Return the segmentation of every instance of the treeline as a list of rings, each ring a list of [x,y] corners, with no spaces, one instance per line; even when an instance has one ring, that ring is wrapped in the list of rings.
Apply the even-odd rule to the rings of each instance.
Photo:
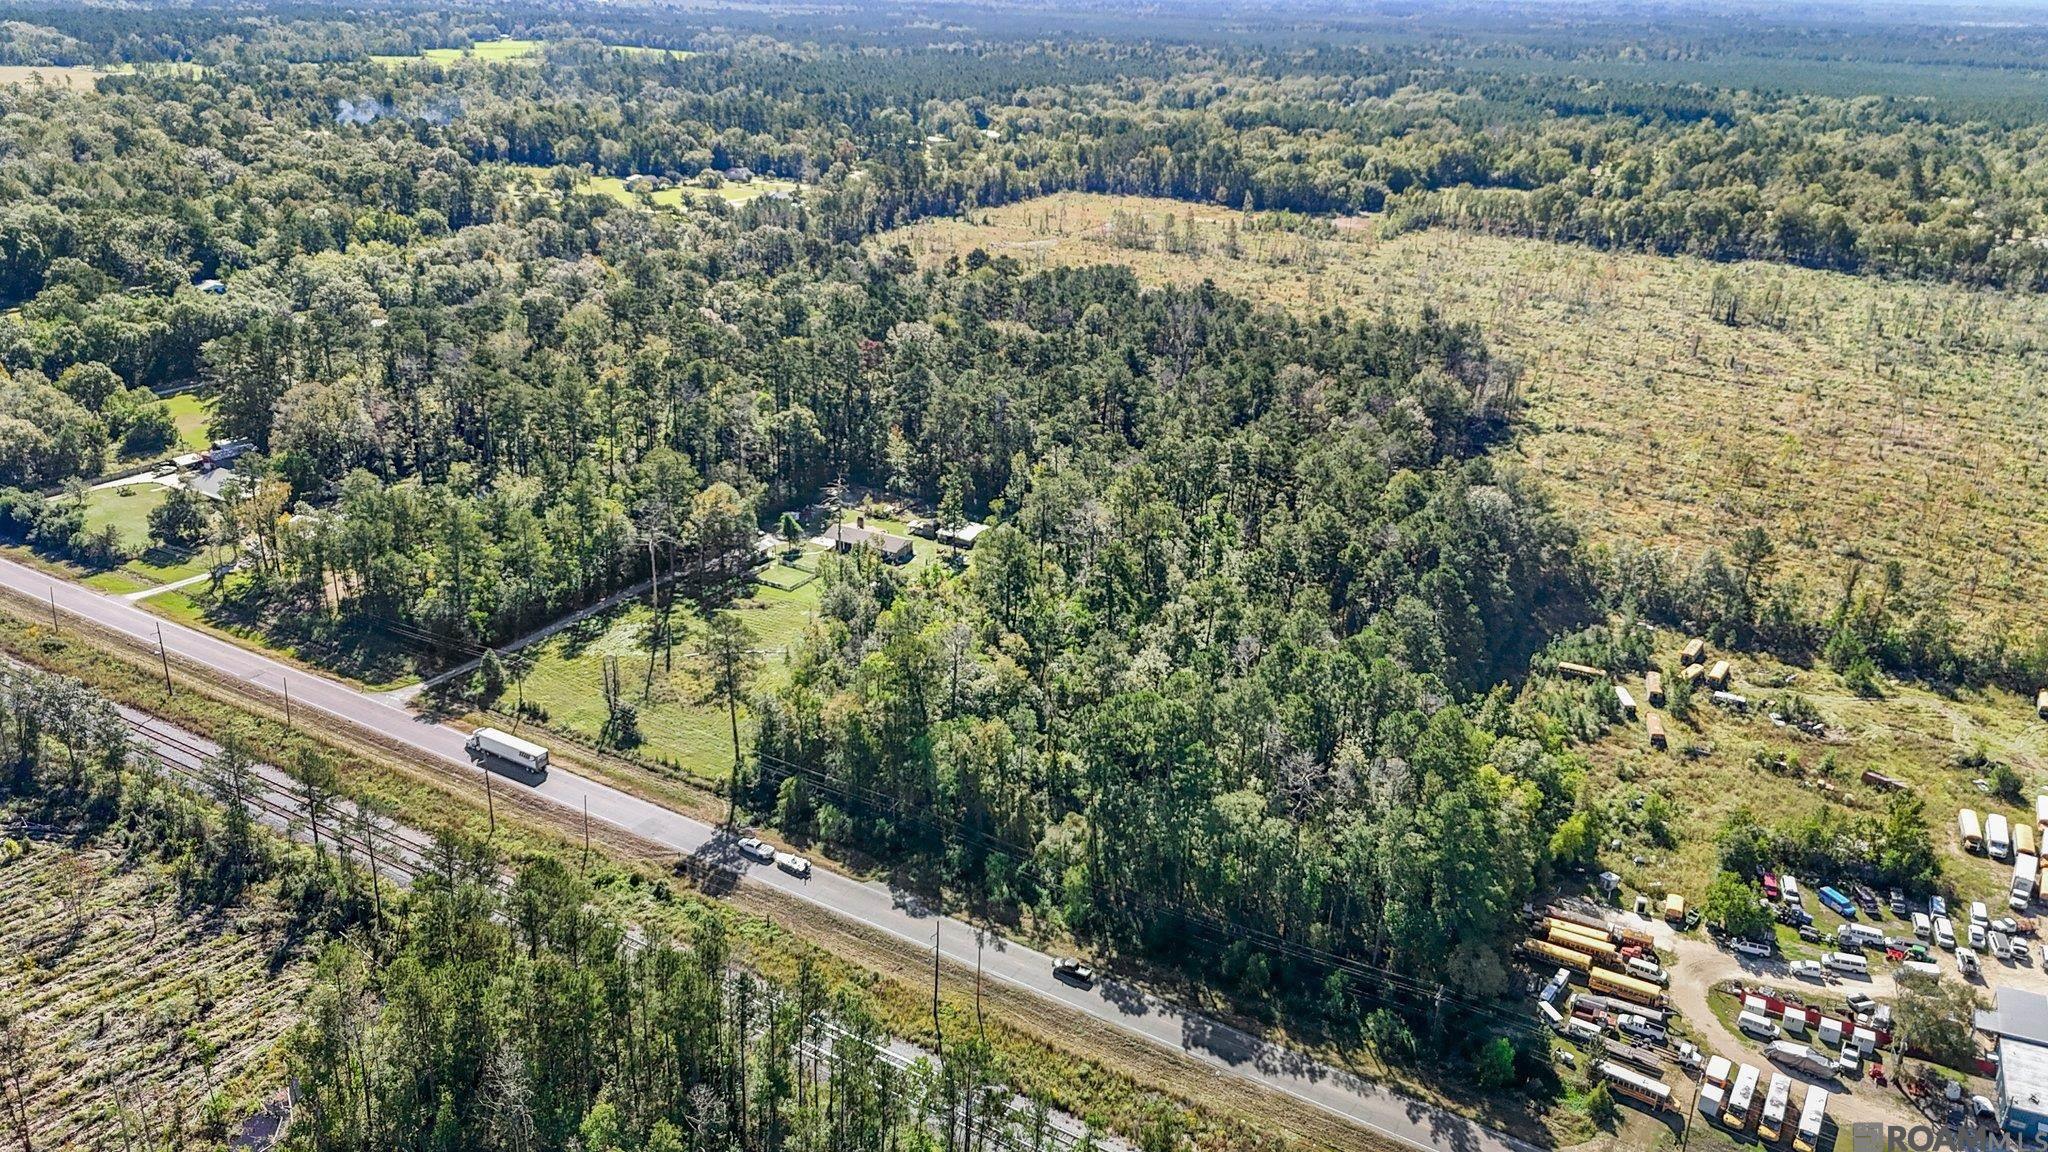
[[[470,850],[417,880],[392,931],[397,941],[386,959],[367,965],[358,950],[337,944],[323,957],[305,1017],[285,1041],[285,1059],[297,1088],[292,1147],[336,1151],[404,1148],[435,1152],[579,1147],[587,1152],[722,1150],[865,1152],[928,1147],[957,1152],[1051,1148],[1043,1112],[1012,1113],[985,1046],[971,1036],[949,1042],[943,1064],[901,1068],[889,1060],[888,1038],[855,995],[830,992],[807,962],[787,987],[737,970],[719,920],[705,919],[687,942],[640,941],[594,903],[595,893],[580,875],[550,857],[530,862],[501,890],[490,855]]]
[[[88,838],[119,843],[133,858],[154,860],[171,871],[181,903],[196,907],[227,907],[258,893],[293,935],[324,938],[368,921],[374,902],[370,886],[346,854],[296,847],[261,830],[244,801],[259,791],[247,745],[232,737],[194,779],[174,777],[138,762],[127,723],[112,702],[75,679],[0,660],[0,800],[16,817]],[[318,778],[317,765],[301,765],[308,778]]]
[[[1893,560],[1874,568],[1857,561],[1845,564],[1835,588],[1816,587],[1779,574],[1774,545],[1762,528],[1752,528],[1738,534],[1726,551],[1714,548],[1690,560],[1660,548],[1625,545],[1597,551],[1592,561],[1608,605],[1674,628],[1705,635],[1717,644],[1768,650],[1795,661],[1824,660],[1841,672],[1851,689],[1872,697],[1884,694],[1880,673],[1949,685],[1995,684],[2027,694],[2048,682],[2048,629],[1965,629],[1951,602],[1951,590],[1910,584],[1903,564]]]

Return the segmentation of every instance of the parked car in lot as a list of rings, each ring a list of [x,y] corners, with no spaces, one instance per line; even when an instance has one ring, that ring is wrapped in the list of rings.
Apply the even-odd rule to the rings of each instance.
[[[1956,946],[1956,939],[1952,923],[1945,915],[1936,915],[1933,921],[1933,931],[1935,941],[1939,947],[1948,950],[1953,950]]]
[[[1825,981],[1825,969],[1822,964],[1817,961],[1805,960],[1794,960],[1789,963],[1789,970],[1791,975],[1796,978],[1818,981]]]
[[[1729,948],[1740,955],[1756,957],[1768,957],[1774,952],[1771,944],[1753,940],[1743,937],[1731,937],[1729,941]]]
[[[1889,907],[1894,916],[1904,918],[1908,913],[1908,908],[1906,898],[1902,890],[1894,888],[1889,891]]]
[[[1808,924],[1799,926],[1798,931],[1799,938],[1804,942],[1811,943],[1822,943],[1826,937],[1817,928]]]
[[[746,837],[738,841],[737,848],[744,855],[760,862],[774,862],[776,851],[772,845],[756,837]]]
[[[1055,977],[1065,982],[1084,987],[1091,987],[1095,980],[1095,972],[1091,967],[1072,957],[1062,957],[1055,960],[1052,967]]]
[[[1967,977],[1973,977],[1978,975],[1980,971],[1980,964],[1977,952],[1971,948],[1959,948],[1956,953],[1957,965],[1962,974]]]
[[[1948,910],[1945,898],[1937,894],[1929,897],[1929,914],[1936,917],[1945,916]]]

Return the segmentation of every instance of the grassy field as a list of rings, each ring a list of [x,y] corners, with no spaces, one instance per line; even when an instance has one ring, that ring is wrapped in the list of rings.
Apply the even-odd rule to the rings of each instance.
[[[211,398],[196,392],[186,392],[167,398],[165,402],[171,413],[178,432],[178,438],[171,454],[194,452],[208,449],[210,442],[207,432],[207,424],[211,417]]]
[[[427,49],[416,55],[371,55],[370,60],[388,66],[406,65],[425,62],[446,64],[466,59],[472,59],[489,63],[500,63],[525,59],[537,55],[543,46],[542,41],[509,38],[483,42],[467,48],[448,47]]]
[[[84,507],[87,531],[97,531],[107,526],[115,527],[125,547],[138,552],[148,545],[148,515],[167,498],[168,489],[152,481],[91,490],[86,496]]]
[[[730,720],[722,705],[709,701],[700,650],[705,625],[683,605],[676,612],[679,633],[673,646],[673,663],[662,651],[649,652],[654,614],[643,597],[569,627],[528,649],[536,662],[523,687],[524,701],[545,711],[546,725],[588,742],[600,742],[608,716],[603,689],[606,661],[615,661],[624,688],[622,698],[636,707],[642,742],[634,750],[639,756],[672,766],[706,781],[724,780],[732,758]],[[815,611],[823,585],[816,572],[817,551],[806,545],[794,564],[778,562],[764,569],[751,595],[733,605],[753,634],[759,669],[756,688],[775,688],[784,681],[789,650],[805,631]],[[905,569],[913,573],[930,564],[941,549],[934,541],[913,537],[915,557]],[[904,522],[869,516],[868,525],[899,534],[908,534]],[[509,688],[494,706],[511,713],[520,697],[519,688]]]
[[[794,194],[803,186],[797,182],[764,177],[745,183],[726,182],[713,189],[690,184],[656,190],[643,196],[658,207],[680,208],[690,199],[718,198],[733,204],[741,204],[777,192]],[[587,178],[578,184],[578,191],[609,196],[623,203],[639,203],[643,195],[629,191],[623,179],[607,176]]]
[[[1903,561],[1911,573],[1951,589],[1957,612],[1990,625],[2039,623],[2048,585],[2048,355],[2036,334],[2048,318],[2048,300],[1921,284],[1903,284],[1766,264],[1721,265],[1447,231],[1383,236],[1379,220],[1299,221],[1151,199],[1065,194],[972,214],[972,220],[930,220],[880,237],[929,262],[983,250],[1035,267],[1111,262],[1131,266],[1147,283],[1204,281],[1295,311],[1412,316],[1425,306],[1481,323],[1496,348],[1522,363],[1527,425],[1512,451],[1545,477],[1593,538],[1676,546],[1690,556],[1759,524],[1777,540],[1786,567],[1819,591],[1836,588],[1850,559]],[[1171,216],[1178,252],[1159,238]]]
[[[1912,686],[1890,686],[1884,699],[1859,699],[1830,670],[1795,668],[1745,655],[1731,655],[1740,691],[1756,705],[1748,715],[1721,710],[1698,693],[1688,718],[1660,708],[1670,734],[1668,751],[1650,750],[1639,723],[1620,724],[1587,749],[1598,793],[1612,797],[1621,847],[1602,856],[1634,891],[1678,891],[1697,902],[1717,867],[1717,832],[1730,814],[1744,805],[1766,824],[1778,824],[1825,805],[1860,813],[1882,813],[1888,794],[1860,781],[1867,768],[1901,779],[1923,800],[1932,837],[1954,895],[2002,906],[2011,867],[1961,850],[1955,822],[1959,808],[2004,812],[2015,825],[2032,823],[2032,796],[2048,789],[2048,723],[2035,718],[2030,701],[1998,690],[1941,695]],[[1962,758],[1980,754],[2012,765],[2024,784],[2023,803],[2001,802],[1977,786],[1987,769],[1965,766]],[[1767,706],[1789,692],[1813,706],[1828,728],[1824,738],[1772,723]],[[1655,794],[1670,801],[1670,846],[1631,822],[1634,798]],[[1656,651],[1667,682],[1674,680],[1682,638],[1664,633]],[[1807,903],[1830,930],[1838,923],[1811,898]]]
[[[211,1099],[222,1117],[240,1120],[275,1083],[268,1050],[290,1024],[309,969],[294,958],[273,964],[280,941],[275,928],[236,909],[217,915],[183,915],[173,908],[171,882],[153,866],[128,867],[114,852],[30,839],[20,856],[0,866],[0,1003],[23,1016],[32,1055],[24,1091],[34,1145],[38,1150],[111,1147],[116,1132],[153,1131],[170,1145],[166,1127],[179,1117],[189,1129],[203,1122]]]
[[[91,65],[56,66],[52,65],[0,65],[0,86],[29,83],[40,81],[54,86],[90,90],[99,77],[121,69],[112,69]]]

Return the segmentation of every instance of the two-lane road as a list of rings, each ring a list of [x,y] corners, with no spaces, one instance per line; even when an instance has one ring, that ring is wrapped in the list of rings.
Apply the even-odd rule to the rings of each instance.
[[[1534,1152],[1527,1144],[1111,980],[1083,989],[1058,980],[1051,973],[1051,958],[1014,942],[990,937],[980,959],[984,977],[1009,983],[1099,1022],[1187,1056],[1219,1072],[1295,1098],[1363,1128],[1414,1146],[1444,1152]],[[0,585],[40,601],[53,601],[58,610],[155,645],[160,630],[167,651],[281,696],[287,688],[294,711],[314,710],[347,724],[373,730],[466,775],[480,772],[467,756],[464,731],[420,718],[397,702],[294,667],[203,631],[155,616],[134,604],[0,558]],[[807,881],[743,859],[721,830],[563,768],[555,768],[531,791],[572,811],[580,812],[684,855],[726,864],[756,883],[768,885],[865,926],[929,949],[936,921],[942,953],[969,967],[976,963],[976,927],[950,918],[934,918],[912,898],[886,886],[819,869]]]

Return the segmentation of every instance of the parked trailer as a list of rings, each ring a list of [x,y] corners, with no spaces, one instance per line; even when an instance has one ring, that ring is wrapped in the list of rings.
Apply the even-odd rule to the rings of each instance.
[[[1702,662],[1705,652],[1705,642],[1703,638],[1694,638],[1685,645],[1681,653],[1681,663],[1690,665]]]
[[[1959,834],[1962,846],[1967,852],[1982,852],[1984,848],[1984,840],[1978,815],[1973,809],[1966,808],[1959,810],[1958,819]]]
[[[1661,671],[1652,670],[1645,673],[1644,682],[1645,698],[1650,705],[1662,705],[1665,698]]]
[[[1827,1077],[1834,1076],[1834,1062],[1832,1058],[1805,1044],[1780,1040],[1768,1044],[1765,1054],[1771,1061],[1805,1073]]]
[[[2014,870],[2009,889],[2009,906],[2016,910],[2026,910],[2038,890],[2039,872],[2039,858],[2031,853],[2016,856],[2014,863]]]
[[[1696,687],[1705,679],[1706,669],[1703,664],[1695,662],[1685,665],[1681,671],[1681,676],[1691,685]]]
[[[2037,692],[2036,702],[2037,706],[2037,715],[2043,719],[2048,719],[2048,687],[2044,687]]]
[[[1637,704],[1633,696],[1625,686],[1616,683],[1614,690],[1617,704],[1623,716],[1632,718],[1637,714]]]
[[[1607,674],[1605,670],[1587,665],[1568,661],[1560,661],[1557,665],[1557,672],[1564,676],[1577,679],[1596,680],[1605,679]]]
[[[1722,1120],[1725,1126],[1739,1130],[1746,1127],[1755,1102],[1755,1095],[1760,1073],[1756,1067],[1744,1064],[1741,1068],[1726,1097],[1722,1111]]]
[[[1659,715],[1655,713],[1646,713],[1644,720],[1647,737],[1652,748],[1663,749],[1668,746],[1668,738],[1665,727]]]
[[[472,757],[490,756],[507,762],[529,773],[544,774],[548,768],[549,752],[545,747],[493,728],[477,729],[466,742],[466,747]]]
[[[2048,830],[2048,794],[2037,795],[2035,810],[2035,823],[2038,830]]]
[[[1592,993],[1581,993],[1574,998],[1574,1008],[1582,1004],[1590,1008],[1617,1014],[1631,1014],[1639,1016],[1660,1027],[1668,1026],[1668,1014],[1662,1010],[1637,1004],[1633,1002]]]
[[[1609,1083],[1615,1093],[1632,1099],[1657,1112],[1671,1108],[1671,1089],[1662,1080],[1643,1074],[1614,1061],[1602,1061],[1595,1065],[1596,1072]]]
[[[2030,855],[2036,854],[2036,846],[2035,825],[2023,822],[2015,822],[2012,828],[2013,851],[2015,856]]]
[[[1591,969],[1591,958],[1585,953],[1556,945],[1540,939],[1529,939],[1521,945],[1522,952],[1527,956],[1547,963],[1560,965],[1581,973],[1588,973]]]
[[[1790,1077],[1781,1072],[1772,1072],[1757,1130],[1758,1138],[1767,1143],[1775,1143],[1781,1138],[1789,1105],[1792,1081]]]
[[[1732,668],[1727,660],[1717,660],[1707,674],[1706,679],[1709,686],[1715,688],[1724,688],[1730,681],[1732,673]]]
[[[1661,1006],[1665,999],[1663,990],[1655,985],[1629,976],[1595,967],[1588,975],[1589,985],[1595,993],[1611,995],[1640,1005]]]
[[[1651,1075],[1660,1075],[1665,1069],[1664,1061],[1649,1049],[1638,1044],[1610,1044],[1606,1048],[1606,1054],[1616,1059],[1621,1060]]]
[[[1816,1087],[1808,1087],[1793,1144],[1795,1152],[1817,1152],[1823,1131],[1829,1094],[1827,1090]]]

